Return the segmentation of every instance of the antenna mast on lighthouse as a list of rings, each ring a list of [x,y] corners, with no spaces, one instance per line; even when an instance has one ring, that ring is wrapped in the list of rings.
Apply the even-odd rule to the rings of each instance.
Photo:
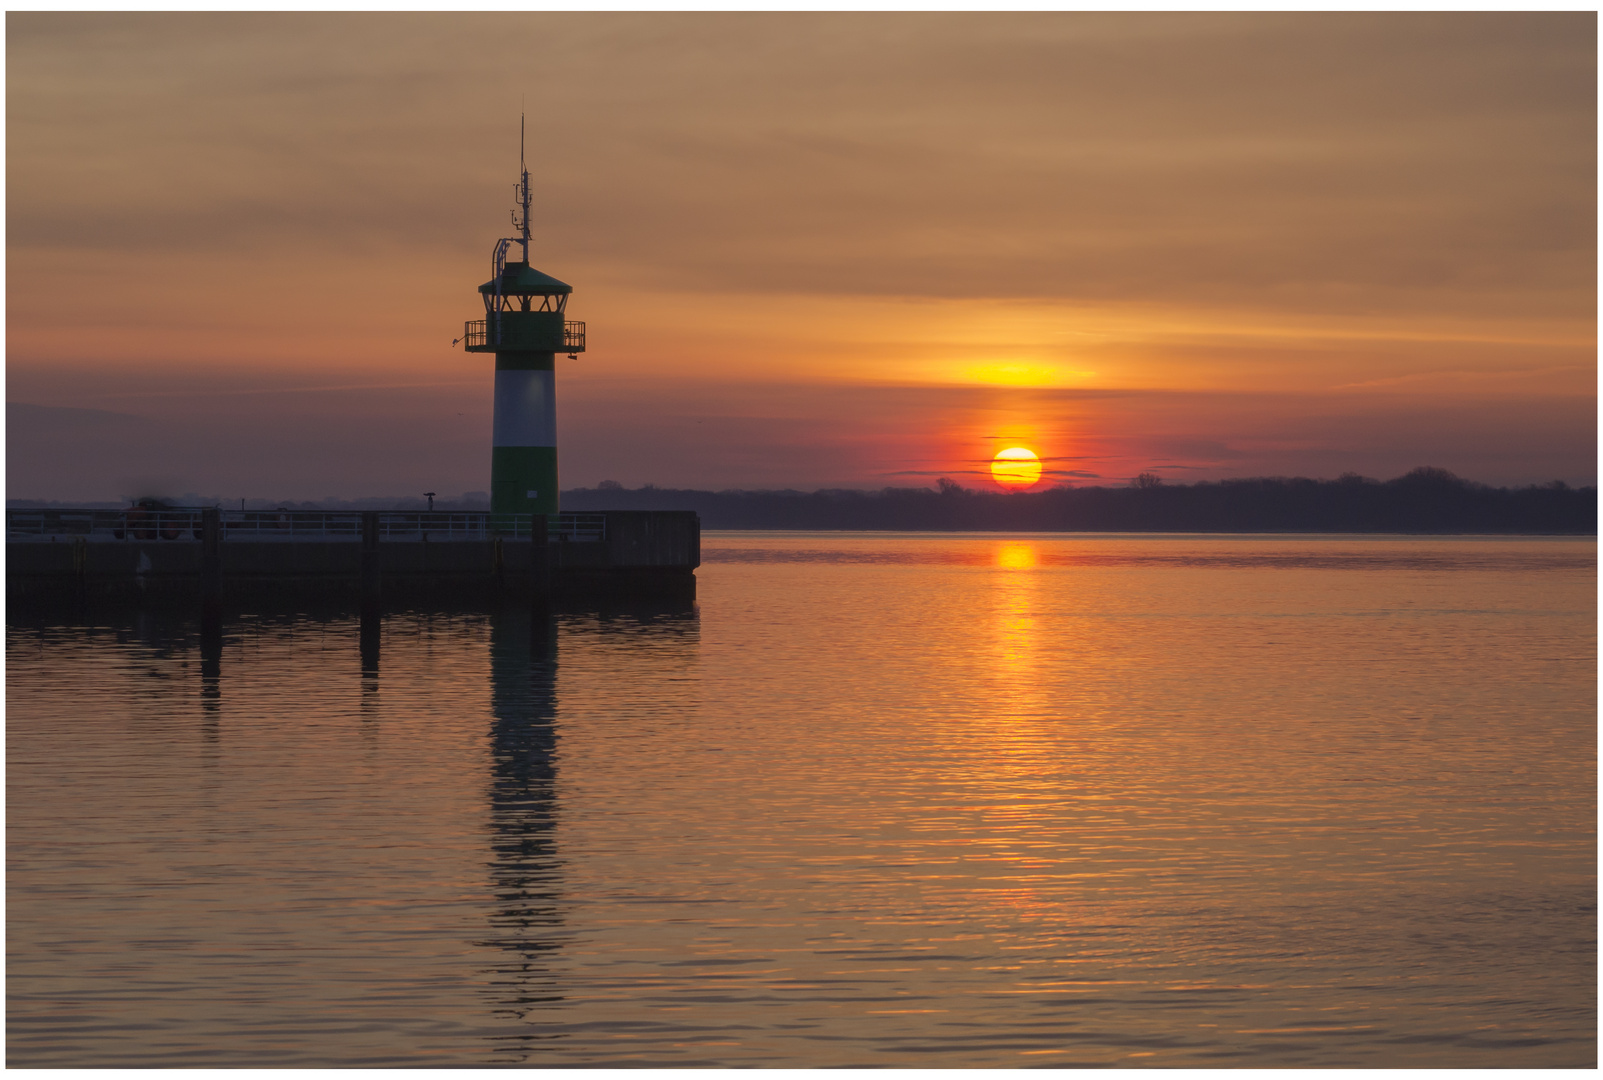
[[[526,166],[525,143],[526,117],[520,113],[520,182],[515,188],[515,197],[521,210],[521,220],[517,210],[512,213],[512,222],[521,234],[517,242],[521,244],[524,264],[530,262],[529,248],[530,242],[530,211],[531,197],[528,171]]]

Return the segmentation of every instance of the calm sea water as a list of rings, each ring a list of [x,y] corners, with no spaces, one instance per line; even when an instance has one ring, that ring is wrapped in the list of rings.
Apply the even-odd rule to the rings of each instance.
[[[227,615],[220,642],[189,611],[10,610],[7,640],[8,1064],[15,1065],[1513,1066],[1590,1065],[1596,1060],[1596,546],[1592,540],[709,533],[695,610],[558,613],[390,608],[378,624],[337,609]]]

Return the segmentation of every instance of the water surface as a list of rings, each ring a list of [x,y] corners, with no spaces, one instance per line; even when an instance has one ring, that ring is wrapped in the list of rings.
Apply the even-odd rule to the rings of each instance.
[[[394,605],[375,618],[303,601],[207,623],[186,609],[11,608],[7,628],[9,1065],[1515,1066],[1588,1065],[1596,1060],[1596,549],[1591,539],[935,535],[707,533],[696,609],[558,613]]]

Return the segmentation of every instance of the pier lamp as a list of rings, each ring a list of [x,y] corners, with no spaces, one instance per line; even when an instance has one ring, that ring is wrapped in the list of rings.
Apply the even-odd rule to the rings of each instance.
[[[479,287],[486,318],[466,323],[463,341],[466,351],[495,353],[494,406],[490,494],[492,513],[555,514],[559,510],[555,402],[555,355],[560,352],[574,358],[585,349],[585,323],[566,321],[564,312],[573,287],[529,265],[530,207],[529,175],[525,165],[515,191],[519,208],[511,218],[520,235],[499,240],[494,250],[492,279]],[[521,246],[521,261],[509,261],[507,256],[512,245]]]

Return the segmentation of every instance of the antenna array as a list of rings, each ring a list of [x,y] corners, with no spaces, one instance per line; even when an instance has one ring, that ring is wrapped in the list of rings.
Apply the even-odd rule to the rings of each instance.
[[[520,237],[516,240],[521,244],[524,263],[529,263],[530,225],[530,207],[531,199],[528,170],[526,166],[525,145],[526,118],[520,114],[520,181],[515,187],[515,198],[521,211],[521,219],[519,210],[512,211],[512,224],[520,231]]]

